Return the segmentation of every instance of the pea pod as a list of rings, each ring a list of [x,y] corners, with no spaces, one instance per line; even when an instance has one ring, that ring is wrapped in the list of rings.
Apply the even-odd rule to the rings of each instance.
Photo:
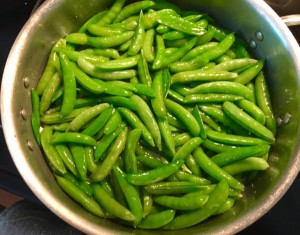
[[[93,193],[94,197],[105,210],[112,215],[113,215],[126,221],[135,221],[136,219],[134,215],[128,209],[123,206],[109,195],[99,184],[94,184],[92,185]]]
[[[190,112],[188,111],[182,106],[173,101],[166,99],[165,102],[167,109],[177,117],[187,128],[191,133],[194,136],[199,136],[200,130],[200,128],[196,120]]]
[[[155,146],[152,135],[151,134],[147,128],[142,122],[137,115],[128,109],[124,108],[118,108],[118,110],[123,118],[125,118],[129,123],[129,124],[135,128],[138,128],[142,130],[142,136],[145,141],[152,146]]]
[[[275,135],[276,131],[276,121],[273,113],[270,96],[266,81],[263,73],[261,71],[255,80],[255,96],[257,100],[257,104],[264,113],[265,115],[265,124],[267,128],[271,130]]]
[[[66,169],[62,160],[60,156],[55,148],[56,147],[52,145],[52,140],[53,132],[51,127],[47,126],[45,127],[44,127],[42,132],[41,133],[41,144],[46,157],[48,163],[53,171],[58,174],[63,175],[66,173]]]
[[[134,185],[146,185],[158,182],[168,177],[176,171],[182,166],[183,162],[182,160],[179,160],[173,163],[170,163],[161,167],[140,173],[137,173],[127,174],[126,179],[127,177],[128,182]]]
[[[153,110],[157,117],[162,119],[166,119],[167,112],[166,109],[164,101],[163,92],[163,75],[162,71],[160,71],[155,73],[152,84],[152,89],[153,89],[155,93],[155,97],[151,99],[151,105]]]
[[[55,147],[61,158],[67,168],[68,168],[76,177],[78,173],[74,161],[72,154],[70,151],[70,150],[67,145],[63,144],[57,144],[59,145],[55,145]]]
[[[154,199],[154,202],[165,207],[178,210],[195,210],[200,208],[204,206],[210,196],[203,194],[202,196],[194,197],[190,197],[188,201],[185,197],[179,197],[166,195],[154,196],[153,201]]]
[[[248,130],[255,135],[268,141],[272,143],[274,143],[275,139],[274,134],[268,129],[249,115],[239,108],[234,104],[230,102],[225,102],[223,105],[224,110],[228,115],[230,117],[246,129]]]
[[[105,217],[104,211],[94,199],[88,196],[82,191],[73,183],[67,179],[59,176],[56,176],[56,178],[57,182],[62,189],[72,198],[76,201],[83,207],[91,213],[97,216],[101,217]]]
[[[31,122],[33,133],[38,144],[42,143],[41,142],[40,129],[41,120],[40,122],[39,105],[40,103],[38,94],[36,90],[34,89],[31,90],[32,109]]]
[[[69,147],[73,157],[74,161],[78,174],[78,175],[82,180],[86,180],[87,176],[87,163],[84,148],[82,145],[74,144],[70,144]]]
[[[140,97],[136,95],[132,95],[130,98],[136,105],[137,112],[139,116],[145,125],[148,129],[152,136],[155,143],[159,150],[163,149],[162,148],[161,141],[161,136],[159,128],[156,120],[150,108],[146,102]]]
[[[116,163],[119,156],[122,152],[124,150],[128,131],[128,127],[124,127],[118,135],[117,137],[112,144],[109,149],[104,160],[103,161],[95,171],[90,176],[91,180],[96,181],[100,181],[104,179],[110,172]]]
[[[170,229],[172,230],[186,228],[194,225],[197,224],[211,216],[215,214],[225,203],[227,199],[228,195],[229,188],[227,183],[223,181],[221,181],[210,195],[207,202],[203,207],[203,208],[190,212],[184,213],[175,217],[171,222],[163,227],[163,229]]]
[[[80,114],[72,120],[68,128],[68,131],[76,132],[78,131],[86,124],[91,120],[97,116],[109,107],[109,104],[107,103],[102,103],[89,108],[85,110]]]
[[[157,229],[169,223],[174,218],[176,210],[168,209],[170,210],[166,210],[159,212],[151,214],[150,214],[143,219],[137,226],[138,228],[147,229]]]
[[[138,23],[137,27],[136,28],[135,33],[129,46],[127,53],[130,55],[137,55],[141,49],[143,45],[145,36],[144,21],[143,16],[143,12],[141,11],[139,16]]]
[[[148,185],[144,187],[145,190],[150,193],[155,195],[182,194],[196,191],[201,190],[205,190],[203,191],[210,189],[211,185],[200,185],[197,183],[185,181],[182,181],[178,182],[160,182],[153,184]]]
[[[231,150],[226,151],[215,155],[210,159],[219,166],[221,167],[230,163],[236,161],[250,157],[257,157],[262,156],[267,153],[269,152],[270,146],[268,145],[255,145],[257,146],[241,147],[237,147]]]
[[[172,162],[175,162],[180,159],[183,160],[185,160],[191,152],[195,149],[202,143],[202,139],[199,137],[195,137],[189,140],[180,147],[177,151],[172,160]]]
[[[64,92],[62,104],[60,112],[61,116],[65,116],[71,113],[74,107],[76,98],[76,81],[74,73],[72,69],[70,61],[67,58],[65,54],[59,53],[59,57],[61,65],[63,76],[63,82]]]
[[[143,210],[141,200],[138,192],[137,189],[126,180],[126,176],[125,174],[119,167],[115,166],[114,168],[113,166],[113,172],[116,178],[119,183],[122,190],[127,201],[128,205],[130,209],[133,213],[137,219],[134,221],[134,225],[136,225],[142,220],[143,214]]]
[[[131,131],[130,131],[127,138],[124,153],[124,158],[126,173],[137,173],[137,161],[135,153],[135,149],[138,141],[139,141],[141,134],[141,129],[135,129]]]
[[[52,144],[69,143],[75,143],[84,145],[88,145],[93,146],[96,144],[96,140],[93,138],[87,135],[80,133],[56,133],[52,140]]]
[[[220,181],[224,180],[225,181],[227,182],[230,187],[240,190],[244,190],[244,185],[237,180],[229,174],[216,165],[204,152],[199,146],[193,153],[195,160],[203,170],[214,178]]]

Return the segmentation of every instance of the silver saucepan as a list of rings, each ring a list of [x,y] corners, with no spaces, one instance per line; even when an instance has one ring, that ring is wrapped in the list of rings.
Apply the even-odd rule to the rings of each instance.
[[[300,50],[296,40],[278,15],[263,0],[232,0],[228,1],[212,0],[193,0],[175,1],[180,7],[193,9],[208,12],[223,26],[235,32],[249,43],[253,54],[256,58],[265,59],[265,72],[270,90],[275,114],[279,124],[276,143],[272,148],[269,162],[270,168],[258,176],[251,186],[247,187],[244,197],[236,203],[233,209],[225,214],[211,219],[200,225],[183,230],[170,232],[173,234],[231,234],[236,233],[254,222],[266,213],[283,195],[293,182],[300,169],[300,127],[299,123],[300,115]],[[50,49],[57,40],[78,29],[80,25],[97,12],[109,7],[113,2],[109,0],[49,0],[44,2],[30,18],[15,41],[8,58],[3,77],[1,91],[1,108],[2,122],[6,141],[13,160],[22,177],[36,196],[53,212],[68,223],[87,234],[157,234],[158,231],[151,231],[135,230],[106,220],[100,219],[88,213],[66,195],[58,186],[43,158],[41,151],[34,138],[30,123],[31,107],[30,90],[36,85],[47,59]],[[159,231],[160,234],[171,234],[166,231]]]

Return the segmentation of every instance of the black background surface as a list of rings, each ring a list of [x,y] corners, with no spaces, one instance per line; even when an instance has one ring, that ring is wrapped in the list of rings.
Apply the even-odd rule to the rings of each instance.
[[[296,180],[288,191],[278,203],[268,213],[255,223],[240,233],[241,235],[264,234],[268,234],[279,235],[283,234],[296,235],[300,234],[300,178],[299,174]],[[1,78],[9,51],[16,37],[28,18],[37,0],[30,0],[26,1],[22,0],[10,0],[8,1],[1,1],[0,8],[0,70]],[[30,190],[19,175],[10,157],[3,135],[2,128],[0,131],[0,187],[6,190],[17,194],[29,200],[37,200]],[[300,35],[297,31],[297,27],[292,29],[296,36]]]

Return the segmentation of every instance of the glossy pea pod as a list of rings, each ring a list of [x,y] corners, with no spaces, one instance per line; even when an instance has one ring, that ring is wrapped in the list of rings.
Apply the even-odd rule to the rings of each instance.
[[[185,161],[189,154],[198,147],[202,143],[202,139],[199,137],[194,137],[189,140],[180,147],[175,154],[172,160],[172,162],[175,162],[179,160],[183,160]]]
[[[198,147],[197,149],[193,151],[193,155],[195,159],[195,160],[198,164],[203,170],[214,178],[220,181],[224,180],[225,181],[227,182],[229,186],[235,189],[240,190],[244,190],[244,185],[241,183],[239,181],[223,170],[210,159],[204,152],[201,147]]]
[[[155,213],[150,214],[145,217],[137,226],[138,228],[147,229],[157,229],[169,223],[174,218],[176,210],[171,209],[167,209],[169,210],[166,210]]]
[[[138,172],[137,161],[135,153],[136,146],[140,138],[141,134],[141,129],[134,129],[130,131],[127,138],[124,153],[124,161],[126,173],[136,173]]]
[[[113,198],[103,189],[101,185],[97,184],[93,184],[92,187],[94,197],[105,210],[110,214],[118,218],[131,222],[136,220],[136,217],[126,208]]]
[[[86,180],[87,178],[87,163],[84,148],[84,146],[76,144],[69,144],[69,148],[71,153],[73,157],[74,163],[76,167],[78,174],[79,178],[83,180]]]
[[[33,133],[38,144],[40,144],[41,143],[40,128],[41,123],[40,119],[40,115],[39,110],[40,110],[39,105],[40,103],[38,94],[36,90],[32,88],[31,93],[32,107],[31,124],[33,132]]]
[[[56,175],[56,180],[59,186],[72,198],[88,211],[93,214],[100,217],[105,217],[104,211],[103,210],[95,200],[87,195],[82,191],[73,183],[69,180],[63,177],[57,176]]]
[[[128,182],[134,185],[147,185],[158,182],[168,177],[178,170],[182,165],[184,163],[182,160],[178,160],[178,161],[162,166],[158,168],[147,171],[145,171],[141,173],[137,173],[127,174],[126,179],[127,177]]]
[[[71,113],[75,105],[76,97],[77,96],[76,91],[76,81],[74,73],[72,69],[70,61],[68,59],[65,54],[61,53],[59,53],[59,57],[61,65],[62,72],[63,74],[63,84],[64,90],[62,103],[60,111],[61,116],[65,116]]]
[[[137,189],[126,180],[126,175],[119,167],[115,166],[113,168],[113,172],[116,178],[119,183],[127,202],[130,209],[133,213],[135,215],[136,219],[134,222],[134,226],[135,226],[142,220],[143,214],[143,209],[141,199]]]
[[[237,107],[234,103],[228,102],[223,103],[223,108],[227,115],[238,123],[246,129],[248,130],[255,135],[263,139],[272,143],[274,143],[275,139],[274,135],[272,132],[259,122],[257,121],[241,109]]]
[[[130,98],[136,105],[136,109],[139,116],[145,125],[148,129],[152,136],[155,144],[160,151],[162,148],[161,138],[161,134],[156,120],[148,104],[140,97],[136,95],[132,95]]]
[[[186,228],[194,225],[199,223],[213,215],[221,208],[226,201],[228,197],[228,193],[229,189],[228,185],[225,181],[221,181],[210,195],[207,202],[203,207],[203,208],[190,212],[184,213],[175,217],[171,222],[163,227],[163,229],[170,229],[172,230]]]
[[[46,157],[46,159],[49,165],[53,172],[60,175],[64,175],[67,172],[63,162],[61,158],[54,145],[52,145],[52,143],[53,131],[51,127],[47,126],[45,126],[42,131],[41,134],[41,145]]]
[[[90,175],[90,179],[93,181],[100,181],[104,179],[111,171],[117,161],[117,160],[119,156],[122,152],[124,150],[128,131],[128,127],[124,127],[121,131],[116,138],[110,147],[103,161],[94,172]]]

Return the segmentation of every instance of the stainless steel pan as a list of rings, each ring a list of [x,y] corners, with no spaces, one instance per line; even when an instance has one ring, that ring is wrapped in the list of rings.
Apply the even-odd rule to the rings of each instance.
[[[225,214],[212,219],[201,225],[183,230],[171,232],[171,234],[233,234],[243,229],[261,217],[280,199],[290,186],[299,172],[300,166],[300,154],[299,150],[300,136],[299,114],[300,106],[300,49],[295,39],[287,27],[276,13],[264,2],[260,0],[233,0],[227,1],[213,0],[209,1],[201,0],[191,0],[181,1],[173,1],[182,7],[207,11],[224,26],[235,32],[249,42],[252,48],[252,53],[258,58],[266,60],[265,70],[271,92],[274,111],[280,125],[278,129],[277,140],[271,151],[270,162],[271,167],[257,178],[253,184],[247,188],[244,198],[240,200],[232,210]],[[48,0],[33,14],[20,33],[11,50],[3,75],[1,91],[1,107],[2,121],[5,137],[13,160],[20,173],[33,192],[47,207],[64,220],[85,233],[94,234],[157,234],[157,231],[149,231],[135,230],[92,216],[66,196],[56,183],[43,158],[39,147],[35,142],[31,128],[30,119],[31,110],[30,89],[35,87],[46,61],[50,49],[58,39],[79,28],[81,24],[94,14],[110,5],[112,1],[106,0]],[[159,231],[160,234],[170,234],[170,232]]]

